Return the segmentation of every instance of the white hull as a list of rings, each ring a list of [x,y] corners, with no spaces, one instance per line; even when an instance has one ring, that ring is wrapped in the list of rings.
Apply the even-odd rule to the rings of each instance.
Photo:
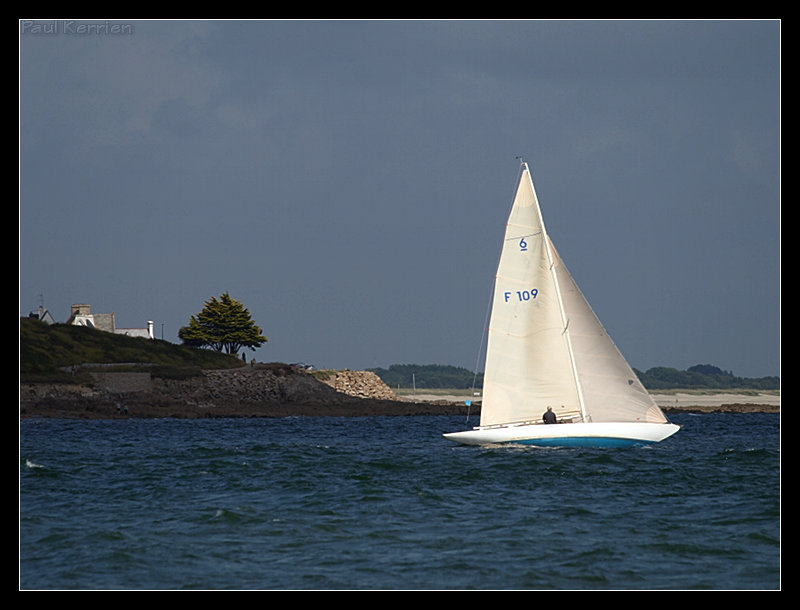
[[[559,447],[571,446],[620,447],[650,444],[664,440],[679,430],[680,426],[670,423],[603,422],[599,423],[535,424],[494,426],[453,433],[443,434],[446,439],[466,445],[519,444]]]

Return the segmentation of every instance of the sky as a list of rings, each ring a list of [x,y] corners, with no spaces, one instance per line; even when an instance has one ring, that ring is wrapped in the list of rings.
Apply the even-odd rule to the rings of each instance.
[[[304,362],[321,368],[360,369],[402,364],[447,364],[482,370],[487,308],[521,155],[531,168],[547,230],[579,286],[630,365],[640,370],[710,364],[744,377],[780,375],[780,21],[413,20],[409,21],[112,21],[20,20],[19,26],[19,300],[21,317],[43,305],[59,323],[67,320],[73,303],[89,303],[94,313],[115,313],[117,327],[143,327],[152,319],[156,337],[178,343],[177,331],[211,299],[227,292],[246,307],[269,341],[247,357],[263,362]]]

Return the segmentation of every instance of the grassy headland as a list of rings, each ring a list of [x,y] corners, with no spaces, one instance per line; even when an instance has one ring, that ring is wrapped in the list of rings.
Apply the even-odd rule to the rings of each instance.
[[[110,371],[140,370],[143,365],[164,375],[187,376],[204,369],[222,369],[239,367],[243,363],[234,356],[205,349],[192,348],[156,339],[148,339],[114,334],[87,327],[62,324],[48,325],[35,319],[20,318],[20,383],[80,383],[82,378],[88,379],[87,371],[94,365]]]

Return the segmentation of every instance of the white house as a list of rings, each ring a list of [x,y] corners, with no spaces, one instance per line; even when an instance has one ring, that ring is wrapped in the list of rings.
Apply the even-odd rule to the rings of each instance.
[[[93,314],[89,304],[73,304],[71,308],[71,314],[67,324],[91,327],[108,332],[136,337],[141,337],[153,339],[153,321],[147,321],[147,328],[116,328],[115,313],[105,314]]]
[[[30,312],[29,317],[40,320],[50,325],[55,323],[54,319],[48,310],[44,309],[44,307],[40,306],[37,312]]]

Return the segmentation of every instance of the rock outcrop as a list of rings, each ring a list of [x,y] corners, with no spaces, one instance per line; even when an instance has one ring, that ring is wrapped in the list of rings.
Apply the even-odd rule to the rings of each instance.
[[[358,371],[342,370],[340,371],[324,371],[320,376],[321,381],[331,387],[337,392],[354,397],[381,400],[396,400],[395,394],[375,373],[368,371]]]
[[[309,416],[463,415],[467,413],[463,405],[439,405],[397,399],[389,388],[373,373],[361,371],[324,371],[311,373],[280,364],[266,365],[257,364],[236,369],[203,371],[187,379],[178,379],[138,372],[134,373],[105,372],[91,373],[94,380],[92,386],[73,384],[23,384],[20,388],[20,418],[104,419],[127,418],[229,418]]]
[[[281,407],[280,413],[290,413],[299,406],[312,408],[315,413],[336,407],[363,408],[369,403],[399,403],[393,392],[374,373],[363,371],[321,371],[311,373],[280,364],[260,364],[234,369],[203,371],[186,379],[176,379],[139,372],[92,372],[94,383],[90,386],[74,384],[23,384],[20,388],[20,415],[29,415],[56,408],[66,411],[84,410],[108,413],[135,407],[138,411],[158,409],[174,415],[187,409],[223,414],[261,413]]]

